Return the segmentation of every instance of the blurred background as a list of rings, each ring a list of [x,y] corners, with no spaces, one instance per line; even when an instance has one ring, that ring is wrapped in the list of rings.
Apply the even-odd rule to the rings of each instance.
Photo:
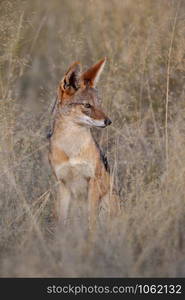
[[[185,103],[184,99],[185,93],[185,2],[177,0],[54,0],[50,1],[38,0],[27,1],[19,0],[0,0],[0,7],[0,178],[0,277],[56,277],[90,277],[148,277],[185,277],[185,271]],[[91,251],[87,251],[87,231],[82,220],[72,223],[64,229],[56,230],[53,220],[53,206],[56,199],[56,183],[47,160],[48,148],[47,133],[52,123],[51,108],[56,95],[57,85],[70,64],[77,60],[81,62],[84,70],[105,56],[109,59],[98,84],[104,108],[114,123],[108,128],[94,133],[102,147],[106,151],[114,176],[116,189],[121,198],[122,212],[111,224],[106,219],[100,224]]]

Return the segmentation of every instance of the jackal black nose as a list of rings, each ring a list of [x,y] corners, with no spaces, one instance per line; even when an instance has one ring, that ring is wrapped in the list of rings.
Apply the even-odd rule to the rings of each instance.
[[[110,119],[106,119],[104,120],[105,126],[106,126],[110,125],[112,122]]]

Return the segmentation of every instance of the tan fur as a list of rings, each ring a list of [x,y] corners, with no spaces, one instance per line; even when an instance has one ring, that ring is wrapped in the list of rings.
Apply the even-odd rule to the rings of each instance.
[[[110,214],[117,210],[118,204],[117,200],[112,193],[112,179],[100,157],[100,152],[92,136],[90,127],[105,127],[107,120],[110,121],[102,109],[96,92],[91,84],[96,81],[96,76],[99,76],[100,68],[102,72],[102,65],[105,61],[104,59],[97,64],[83,74],[79,74],[79,63],[76,63],[71,66],[59,86],[59,90],[63,91],[59,94],[58,105],[54,125],[53,134],[50,140],[50,148],[49,159],[59,184],[59,197],[58,214],[60,219],[65,223],[67,219],[71,203],[76,201],[77,206],[81,202],[88,207],[90,224],[91,230],[94,226],[102,199],[108,198]],[[69,97],[69,90],[74,91]]]

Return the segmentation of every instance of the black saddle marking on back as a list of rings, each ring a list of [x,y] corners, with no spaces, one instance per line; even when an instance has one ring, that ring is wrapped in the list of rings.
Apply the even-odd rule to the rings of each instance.
[[[105,154],[100,147],[96,140],[94,139],[96,146],[98,149],[100,154],[100,158],[103,163],[104,166],[107,172],[110,173],[110,167],[108,161],[108,160]]]
[[[52,134],[53,136],[53,131],[54,130],[50,129],[46,136],[48,140],[50,137],[51,139]]]

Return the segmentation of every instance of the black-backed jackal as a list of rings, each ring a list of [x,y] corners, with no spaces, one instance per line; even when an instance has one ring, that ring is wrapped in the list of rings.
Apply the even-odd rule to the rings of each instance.
[[[110,214],[114,214],[119,207],[118,198],[114,195],[112,187],[112,178],[109,173],[107,160],[101,151],[98,145],[95,141],[91,133],[91,127],[98,127],[103,128],[111,124],[111,121],[103,111],[95,88],[101,73],[105,64],[104,58],[85,72],[81,74],[81,65],[77,62],[71,66],[60,83],[58,90],[58,97],[56,107],[55,117],[52,134],[50,138],[50,148],[49,159],[59,184],[59,204],[57,213],[61,221],[65,223],[68,217],[71,204],[75,201],[77,207],[83,200],[83,205],[88,207],[87,212],[90,223],[89,223],[91,230],[94,225],[102,202],[107,201]]]

